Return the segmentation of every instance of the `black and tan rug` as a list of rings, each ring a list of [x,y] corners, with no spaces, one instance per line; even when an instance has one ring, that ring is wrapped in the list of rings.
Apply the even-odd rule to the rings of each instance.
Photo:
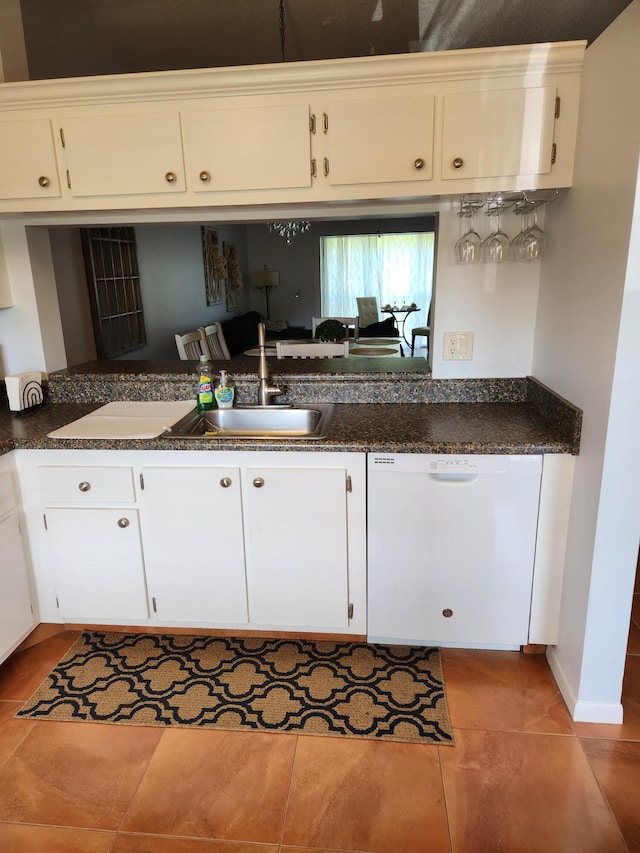
[[[440,651],[435,648],[375,645],[345,642],[311,642],[306,640],[131,634],[95,631],[83,633],[44,682],[17,713],[18,717],[65,721],[83,721],[139,725],[262,730],[319,735],[349,736],[422,743],[453,743],[444,689]]]

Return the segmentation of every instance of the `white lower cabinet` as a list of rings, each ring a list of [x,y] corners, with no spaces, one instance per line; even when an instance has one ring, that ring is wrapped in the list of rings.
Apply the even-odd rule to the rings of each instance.
[[[4,660],[16,646],[30,631],[34,624],[34,616],[32,611],[30,591],[28,583],[25,557],[18,518],[15,513],[0,521],[0,553],[2,557],[0,564],[0,662]]]
[[[252,622],[263,624],[298,625],[345,629],[349,623],[349,573],[347,519],[347,472],[345,468],[283,468],[253,467],[245,471],[245,531],[249,588],[249,608]]]
[[[0,662],[4,660],[30,632],[34,625],[34,618],[28,574],[27,562],[18,512],[18,503],[14,486],[15,476],[10,455],[2,458],[0,462]]]
[[[219,623],[244,623],[248,622],[240,472],[238,468],[168,467],[145,467],[142,472],[140,502],[149,590],[153,609],[160,621]]]
[[[289,451],[70,451],[23,451],[20,456],[36,583],[44,620],[127,625],[144,625],[355,634],[366,634],[366,454],[360,453]]]
[[[145,620],[149,617],[137,510],[130,508],[83,507],[79,508],[50,507],[45,511],[50,554],[55,578],[60,616],[66,620],[85,619],[127,622]]]

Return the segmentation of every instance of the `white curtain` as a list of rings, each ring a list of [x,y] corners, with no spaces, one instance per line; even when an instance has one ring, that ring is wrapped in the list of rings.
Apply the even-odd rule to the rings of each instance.
[[[404,333],[409,341],[412,328],[426,325],[432,292],[435,235],[432,231],[423,233],[334,236],[321,238],[321,304],[322,316],[356,316],[358,312],[356,298],[360,296],[376,296],[379,308],[387,304],[399,307],[415,303],[421,310],[408,316]],[[390,315],[380,313],[381,321]]]

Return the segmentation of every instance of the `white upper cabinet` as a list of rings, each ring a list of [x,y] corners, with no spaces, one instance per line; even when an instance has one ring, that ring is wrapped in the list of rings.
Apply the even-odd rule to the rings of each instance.
[[[378,95],[364,99],[351,99],[331,102],[322,116],[320,131],[327,135],[328,155],[321,165],[330,185],[369,184],[431,180],[433,172],[434,95],[407,95],[391,97]]]
[[[237,67],[0,84],[0,213],[243,207],[272,204],[295,206],[379,199],[412,199],[469,193],[557,188],[571,186],[577,126],[581,70],[586,42],[582,41]]]
[[[47,118],[40,119],[0,120],[0,199],[44,199],[59,198],[61,193],[59,176],[54,144],[52,122]]]
[[[142,112],[118,114],[103,114],[67,116],[62,121],[62,130],[69,174],[71,194],[75,197],[96,196],[115,196],[137,194],[182,193],[185,188],[180,119],[178,112]]]
[[[549,174],[552,169],[556,90],[554,86],[477,92],[461,92],[446,94],[443,100],[443,133],[442,178],[457,180]]]
[[[308,103],[253,107],[188,111],[182,114],[189,188],[198,193],[202,193],[311,187],[310,119]]]

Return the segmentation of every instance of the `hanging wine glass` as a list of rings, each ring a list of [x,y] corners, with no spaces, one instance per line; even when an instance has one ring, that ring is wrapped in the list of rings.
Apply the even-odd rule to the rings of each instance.
[[[454,253],[457,264],[476,264],[480,259],[480,247],[482,244],[482,239],[474,227],[474,212],[472,208],[470,213],[459,214],[470,220],[468,228],[460,238],[453,248]]]
[[[502,211],[502,204],[490,205],[487,212],[490,217],[491,227],[491,232],[482,243],[482,252],[483,260],[487,263],[499,263],[506,262],[509,258],[510,239],[506,233],[501,229],[500,220],[500,215]]]
[[[537,205],[533,206],[533,223],[525,233],[520,244],[520,248],[519,252],[521,260],[530,261],[539,259],[544,255],[547,244],[547,236],[537,223]]]
[[[521,216],[521,230],[511,242],[510,251],[510,256],[512,260],[519,261],[523,260],[522,253],[522,243],[530,225],[530,216],[531,208],[527,202],[518,202],[514,209],[514,213]]]

